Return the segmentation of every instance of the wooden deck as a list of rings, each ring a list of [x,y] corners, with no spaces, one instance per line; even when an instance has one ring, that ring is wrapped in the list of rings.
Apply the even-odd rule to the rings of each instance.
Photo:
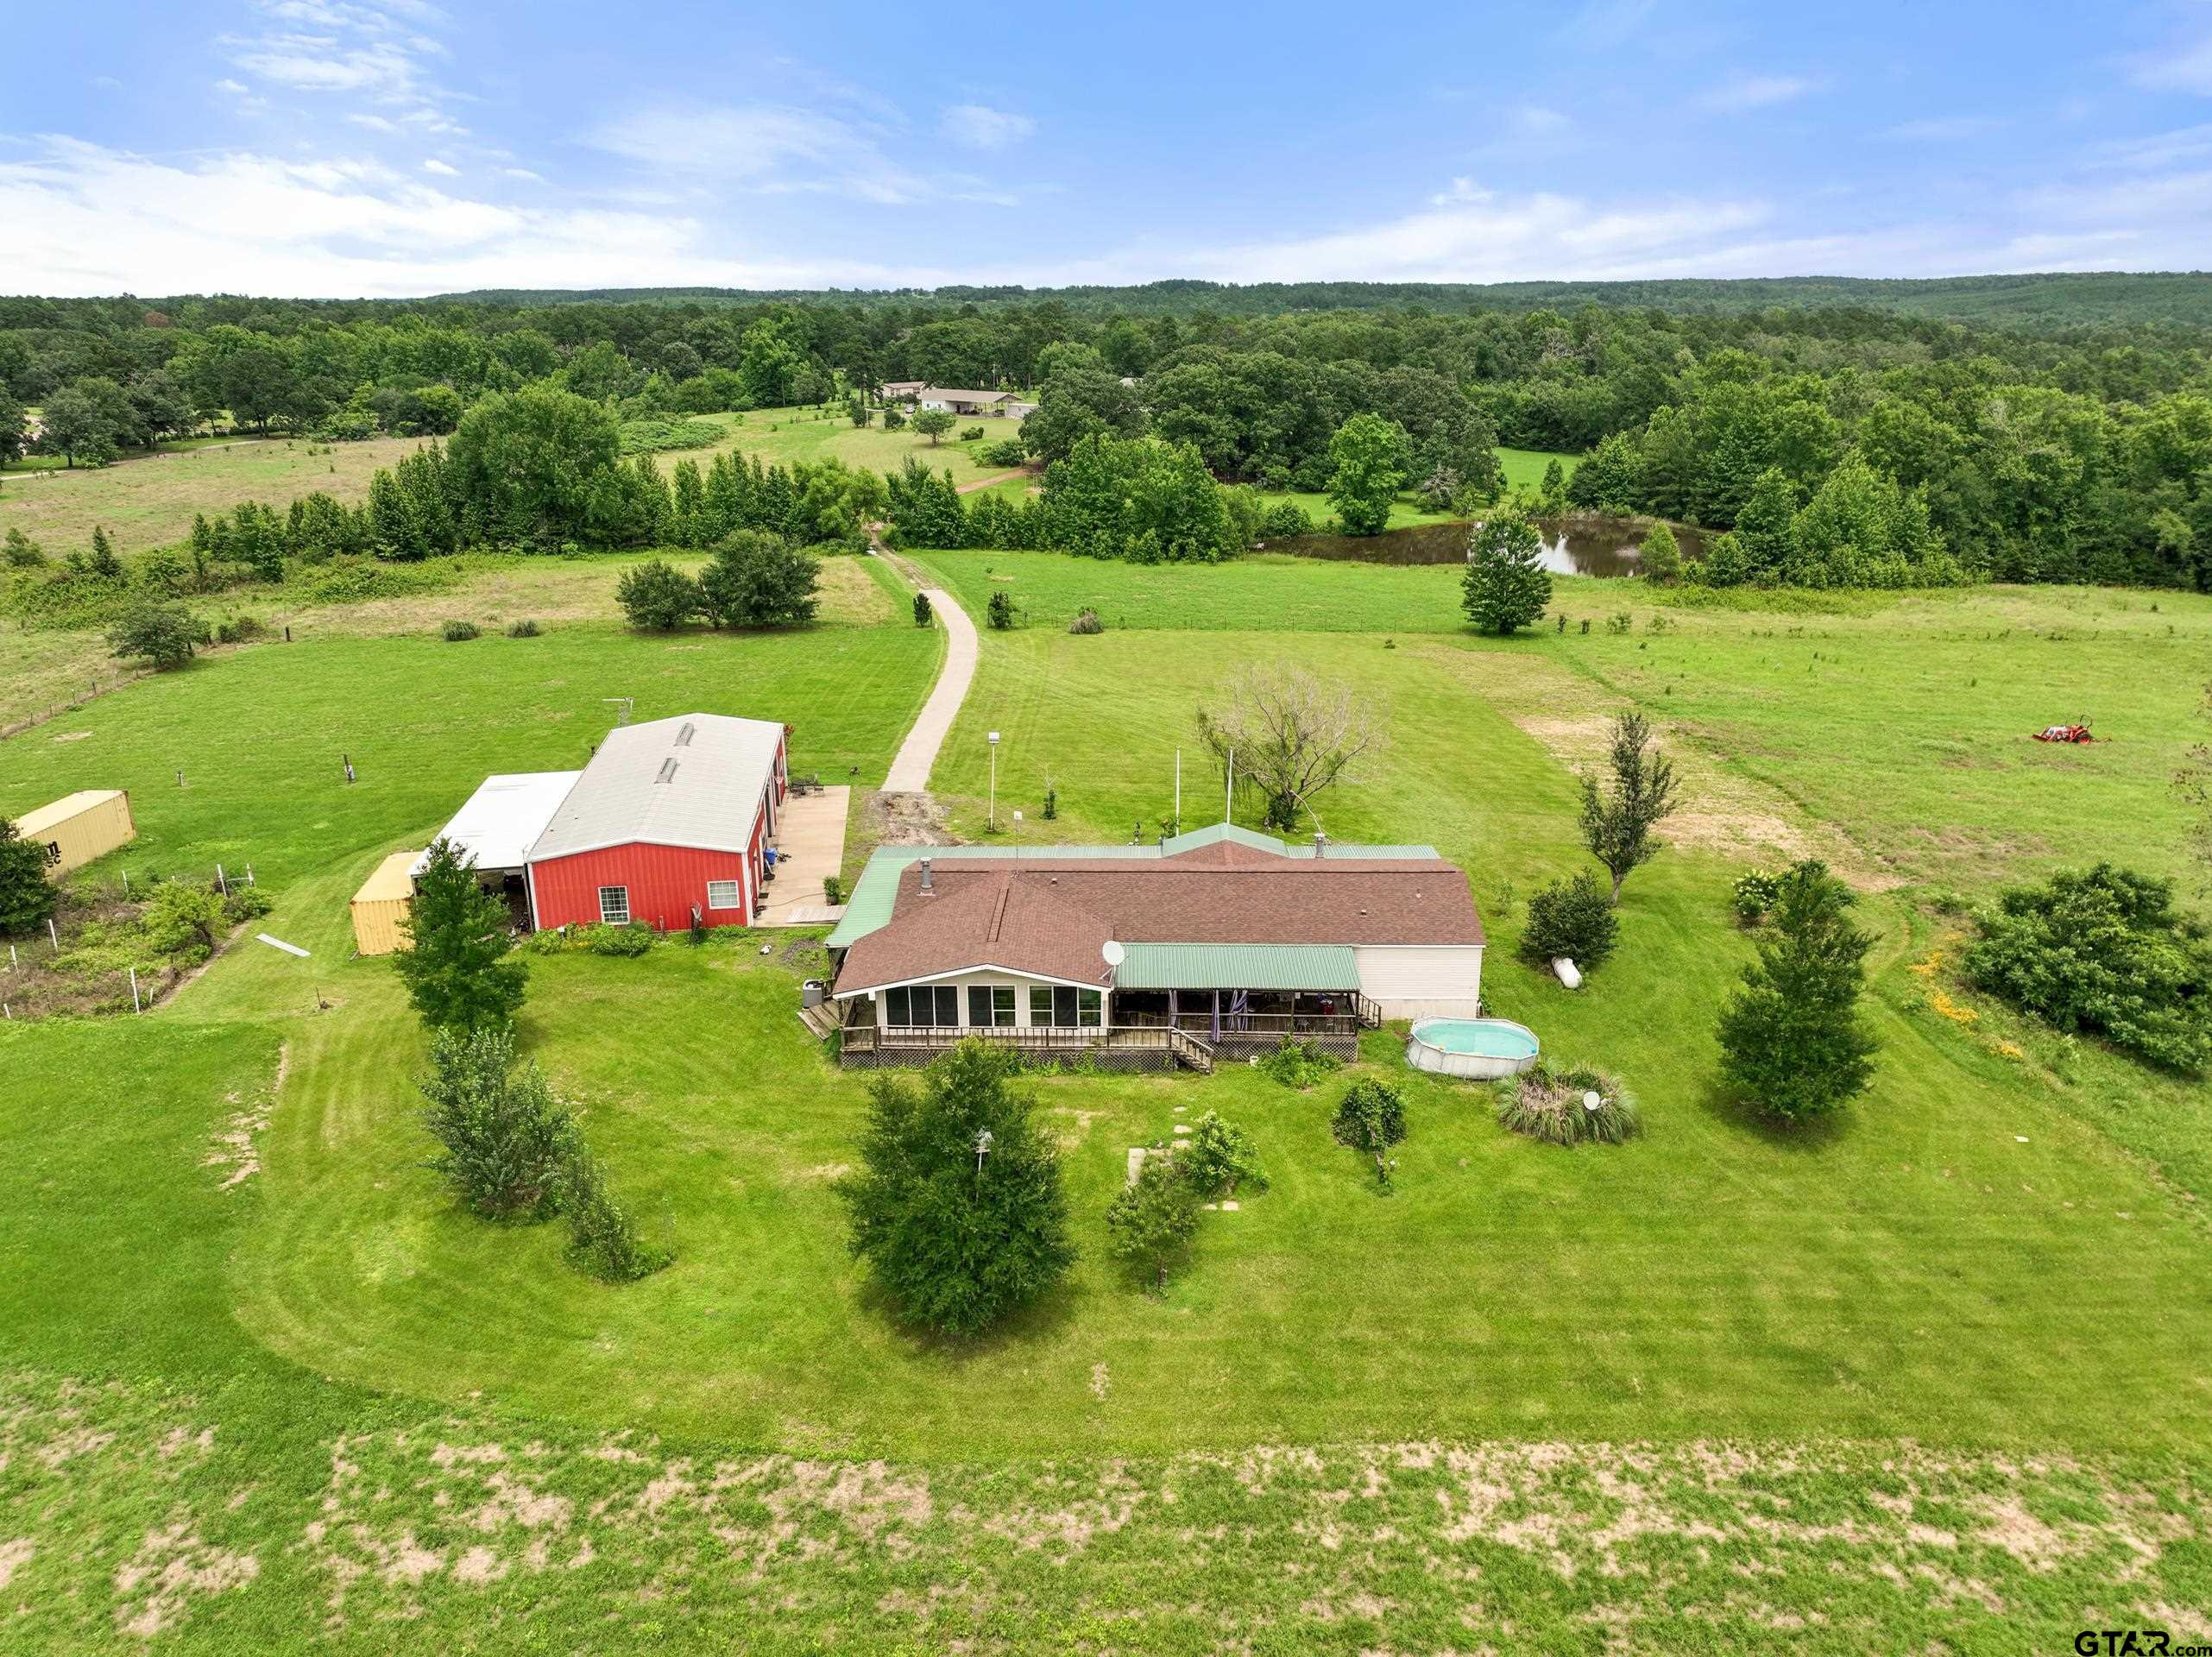
[[[923,1065],[969,1037],[1011,1048],[1036,1059],[1092,1063],[1105,1070],[1161,1070],[1181,1068],[1209,1074],[1214,1068],[1214,1049],[1200,1036],[1163,1024],[1089,1027],[1052,1026],[989,1028],[852,1025],[843,1028],[839,1062],[848,1068]]]

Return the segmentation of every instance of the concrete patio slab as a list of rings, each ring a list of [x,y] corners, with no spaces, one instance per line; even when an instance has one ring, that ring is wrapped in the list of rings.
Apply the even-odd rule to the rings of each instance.
[[[814,923],[828,910],[822,882],[841,867],[850,789],[841,784],[804,795],[792,793],[781,804],[776,845],[778,853],[774,880],[766,886],[766,903],[755,924],[778,926]]]

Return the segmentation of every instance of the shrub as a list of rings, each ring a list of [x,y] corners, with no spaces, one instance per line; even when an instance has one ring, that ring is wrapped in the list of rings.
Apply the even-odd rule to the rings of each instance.
[[[634,627],[655,631],[671,631],[699,613],[704,602],[697,583],[661,559],[651,559],[627,570],[619,580],[615,595],[629,622]]]
[[[1002,589],[993,591],[990,595],[986,607],[987,621],[990,627],[996,630],[1010,630],[1013,624],[1013,607],[1010,595]]]
[[[2212,1059],[2212,948],[2203,928],[2175,912],[2171,882],[2100,863],[2086,873],[2062,872],[2044,885],[2012,888],[2001,894],[1996,910],[1978,918],[1980,937],[1964,953],[1963,967],[1976,983],[2064,1031],[2094,1033],[2157,1064],[2194,1071]]]
[[[1538,966],[1562,957],[1572,960],[1585,973],[1595,970],[1616,949],[1619,923],[1604,887],[1593,875],[1585,873],[1544,886],[1530,896],[1520,948],[1522,957]]]
[[[1618,1144],[1642,1131],[1636,1101],[1615,1076],[1591,1068],[1575,1067],[1554,1073],[1541,1064],[1522,1075],[1497,1082],[1498,1121],[1509,1131],[1563,1147],[1582,1143]],[[1586,1102],[1592,1093],[1598,1099],[1595,1109]]]
[[[824,877],[822,885],[825,902],[831,906],[841,905],[846,901],[846,885],[841,875],[831,874]]]
[[[1396,1160],[1387,1153],[1408,1137],[1402,1096],[1395,1084],[1371,1078],[1356,1081],[1339,1105],[1332,1123],[1333,1137],[1340,1144],[1373,1156],[1378,1187],[1388,1189]]]
[[[570,1220],[570,1239],[564,1254],[572,1266],[601,1281],[612,1283],[635,1282],[665,1267],[674,1259],[672,1250],[646,1245],[640,1238],[629,1212],[612,1195],[601,1165],[587,1147],[579,1143],[563,1169],[558,1204]]]
[[[1103,624],[1093,608],[1086,608],[1080,611],[1071,622],[1068,630],[1071,634],[1087,635],[1103,633]]]
[[[200,626],[181,605],[142,601],[130,605],[108,630],[106,637],[112,654],[118,658],[145,658],[159,670],[174,669],[190,659],[203,634]]]
[[[1717,1029],[1724,1077],[1761,1111],[1793,1122],[1835,1111],[1869,1084],[1876,1043],[1856,1011],[1863,981],[1863,959],[1873,940],[1847,918],[1855,895],[1816,860],[1798,865],[1781,882],[1772,923],[1755,941],[1759,960],[1744,972],[1743,983],[1723,1010]]]
[[[28,932],[43,924],[54,914],[58,902],[58,890],[47,878],[44,847],[22,837],[13,821],[0,816],[0,932]]]
[[[1182,1158],[1155,1151],[1144,1159],[1137,1181],[1125,1185],[1111,1201],[1106,1214],[1110,1253],[1134,1267],[1156,1274],[1158,1289],[1165,1291],[1169,1265],[1187,1253],[1199,1219],[1201,1196],[1177,1164]]]
[[[512,639],[527,639],[539,637],[542,630],[539,625],[534,620],[525,618],[514,622],[507,628],[507,636]]]
[[[431,1071],[418,1084],[429,1103],[423,1122],[441,1149],[430,1164],[467,1207],[480,1217],[501,1220],[543,1220],[563,1207],[570,1165],[583,1151],[581,1136],[571,1111],[556,1098],[533,1062],[516,1067],[512,1034],[504,1030],[441,1030],[433,1041]]]
[[[1731,900],[1739,921],[1747,925],[1756,925],[1774,906],[1779,896],[1782,876],[1770,871],[1757,869],[1745,873],[1736,881],[1731,890]]]
[[[1066,1202],[1054,1138],[1034,1123],[1032,1100],[1011,1085],[1020,1056],[971,1037],[929,1067],[917,1087],[903,1075],[880,1074],[873,1083],[869,1123],[860,1148],[860,1170],[838,1185],[849,1217],[849,1245],[909,1321],[951,1335],[974,1335],[1038,1298],[1060,1281],[1077,1257],[1067,1234]]]
[[[480,630],[475,623],[465,620],[449,619],[441,625],[441,637],[449,643],[472,640],[480,637]]]
[[[1277,501],[1265,507],[1259,520],[1258,531],[1261,539],[1272,540],[1298,538],[1313,532],[1314,524],[1310,514],[1301,507],[1293,501]]]
[[[1340,1068],[1340,1062],[1315,1044],[1285,1037],[1276,1049],[1256,1059],[1253,1062],[1264,1074],[1282,1085],[1301,1091],[1309,1089]]]
[[[964,428],[961,431],[959,440],[964,442],[980,440],[986,434],[986,428],[979,424]]]
[[[159,882],[142,906],[139,923],[148,946],[161,954],[205,959],[216,950],[229,923],[223,895],[212,887],[186,881],[173,880]]]
[[[1185,1177],[1201,1196],[1212,1199],[1230,1195],[1241,1184],[1260,1191],[1268,1185],[1253,1143],[1246,1131],[1224,1120],[1210,1109],[1195,1124],[1193,1134],[1179,1152],[1178,1162]]]
[[[1661,522],[1654,525],[1642,539],[1640,561],[1642,571],[1647,578],[1661,583],[1670,583],[1679,578],[1684,568],[1679,542],[1669,526]]]
[[[645,955],[652,946],[653,936],[651,929],[641,923],[634,922],[620,925],[603,923],[589,923],[572,929],[574,942],[592,955],[608,957],[630,959]]]
[[[213,641],[219,644],[239,644],[266,636],[268,630],[257,618],[249,614],[242,613],[217,621],[212,632]]]
[[[1028,452],[1020,438],[1017,436],[995,441],[979,450],[977,457],[980,463],[994,467],[1016,468],[1025,466],[1029,458]]]
[[[912,611],[914,625],[919,627],[927,627],[932,624],[933,614],[931,604],[926,593],[917,591],[913,596]]]
[[[28,537],[20,527],[11,526],[6,532],[3,551],[0,551],[0,556],[9,568],[22,569],[43,567],[48,561],[40,544]]]

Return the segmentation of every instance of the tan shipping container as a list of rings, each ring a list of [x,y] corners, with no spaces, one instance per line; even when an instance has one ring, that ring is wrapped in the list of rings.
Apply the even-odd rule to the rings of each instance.
[[[409,914],[413,890],[410,871],[421,852],[411,850],[392,853],[379,864],[351,900],[352,923],[358,953],[363,956],[383,955],[406,946],[407,939],[400,926]]]
[[[82,791],[25,814],[15,822],[21,838],[42,845],[47,854],[49,875],[60,876],[135,839],[135,829],[127,792],[120,790]]]

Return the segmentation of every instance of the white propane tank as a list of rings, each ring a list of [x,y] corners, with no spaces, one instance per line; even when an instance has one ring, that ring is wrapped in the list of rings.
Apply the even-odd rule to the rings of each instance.
[[[1573,961],[1568,958],[1560,957],[1553,959],[1551,965],[1555,975],[1563,986],[1571,990],[1579,989],[1582,981],[1582,976]]]

